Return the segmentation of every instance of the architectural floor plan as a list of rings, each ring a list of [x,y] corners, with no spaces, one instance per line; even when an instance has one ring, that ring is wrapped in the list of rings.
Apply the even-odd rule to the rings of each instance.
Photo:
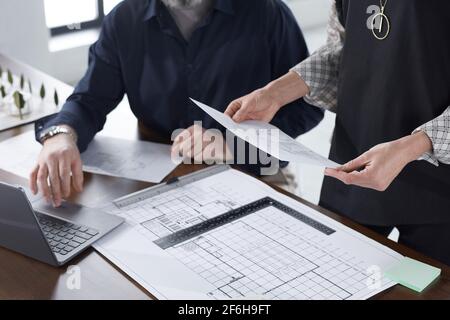
[[[220,168],[217,173],[210,171],[193,181],[185,180],[159,188],[147,190],[116,201],[108,210],[127,219],[127,229],[115,238],[113,234],[95,247],[118,265],[134,273],[137,268],[124,262],[129,259],[123,251],[126,241],[130,246],[134,240],[126,234],[132,233],[148,245],[147,249],[132,249],[148,259],[164,259],[165,263],[175,261],[184,274],[201,278],[202,286],[182,289],[183,293],[196,292],[192,298],[235,299],[255,298],[262,299],[361,299],[366,298],[393,284],[384,279],[381,274],[383,270],[399,261],[400,255],[349,229],[303,205],[279,194],[260,182],[234,170]],[[155,267],[151,276],[149,269],[144,274],[137,272],[138,280],[148,284],[149,291],[159,298],[186,298],[181,292],[171,290],[177,283],[160,285],[151,280],[155,273],[167,271]],[[374,274],[371,270],[378,270],[380,274]],[[132,263],[139,264],[137,260]]]

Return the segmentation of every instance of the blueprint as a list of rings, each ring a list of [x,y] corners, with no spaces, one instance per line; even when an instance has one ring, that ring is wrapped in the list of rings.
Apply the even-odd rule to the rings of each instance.
[[[158,299],[291,299],[322,300],[365,299],[395,284],[382,276],[384,270],[398,263],[402,256],[306,206],[275,191],[259,181],[232,169],[227,169],[214,174],[209,173],[203,177],[166,190],[152,188],[118,200],[104,210],[127,219],[125,225],[95,244],[95,248],[132,277]]]

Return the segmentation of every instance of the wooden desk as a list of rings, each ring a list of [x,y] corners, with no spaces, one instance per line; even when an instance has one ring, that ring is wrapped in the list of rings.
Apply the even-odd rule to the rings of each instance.
[[[70,264],[81,267],[81,290],[69,290],[66,286],[67,277],[65,268],[54,268],[7,250],[0,248],[0,299],[151,299],[152,296],[121,271],[111,264],[95,251],[91,249]],[[400,286],[396,286],[378,295],[373,299],[450,299],[450,268],[432,260],[405,247],[397,244],[349,220],[310,204],[295,196],[289,195],[294,198],[313,207],[328,216],[403,254],[442,268],[442,276],[426,290],[421,294],[417,294],[410,290]],[[114,199],[118,197],[150,186],[150,184],[121,179],[89,174],[85,174],[85,188],[82,194],[71,197],[70,201],[90,206]],[[203,168],[203,166],[191,166],[181,165],[168,177],[181,176]],[[27,185],[27,181],[0,170],[0,181],[19,184]],[[0,133],[0,141],[32,129],[32,125]],[[114,128],[114,123],[108,123],[109,128]],[[116,117],[123,123],[124,117]],[[129,117],[131,123],[135,123],[135,120]]]

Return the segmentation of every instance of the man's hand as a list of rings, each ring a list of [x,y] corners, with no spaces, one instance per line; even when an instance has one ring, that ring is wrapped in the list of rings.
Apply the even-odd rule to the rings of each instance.
[[[225,112],[225,114],[232,118],[235,122],[240,122],[248,120],[257,120],[266,122],[270,122],[282,107],[308,94],[309,92],[309,88],[305,82],[297,73],[291,71],[280,78],[275,80],[266,86],[234,101],[229,105]]]
[[[354,185],[379,191],[385,191],[404,168],[409,163],[416,160],[425,153],[432,151],[432,142],[424,132],[420,132],[413,135],[394,141],[378,145],[354,160],[337,169],[326,169],[325,175],[336,178],[348,185]]]
[[[172,148],[172,159],[180,158],[192,160],[193,159],[196,163],[201,163],[214,164],[219,163],[221,164],[233,159],[231,151],[225,141],[221,132],[213,129],[207,130],[197,125],[194,125],[180,133],[174,140]]]
[[[47,202],[52,202],[55,207],[60,207],[62,200],[69,197],[73,188],[77,192],[81,192],[83,188],[83,177],[81,157],[78,149],[73,137],[66,134],[60,134],[45,141],[43,148],[39,156],[38,163],[30,174],[30,187],[34,195],[41,191]]]

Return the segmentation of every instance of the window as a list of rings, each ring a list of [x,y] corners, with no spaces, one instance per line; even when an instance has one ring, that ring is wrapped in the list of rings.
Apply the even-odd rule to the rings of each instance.
[[[64,34],[89,29],[100,28],[101,25],[104,18],[121,0],[44,0],[46,23],[51,32],[52,36]]]
[[[105,15],[107,15],[118,3],[122,1],[123,0],[103,0],[103,6]]]

